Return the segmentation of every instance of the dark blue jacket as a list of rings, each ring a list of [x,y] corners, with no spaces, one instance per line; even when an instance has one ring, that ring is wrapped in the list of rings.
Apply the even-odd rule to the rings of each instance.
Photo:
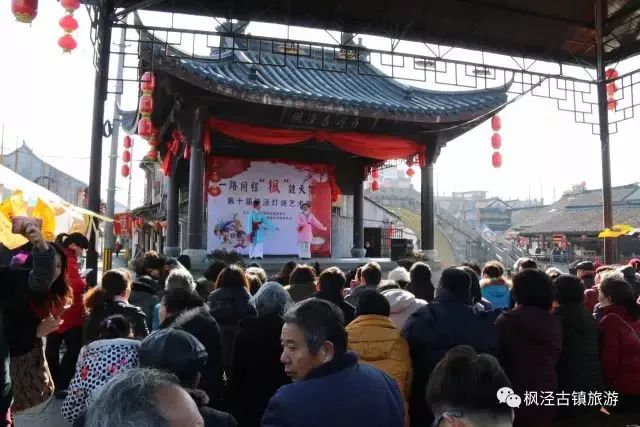
[[[471,305],[470,299],[463,299],[457,297],[445,289],[439,288],[433,301],[412,314],[407,321],[403,329],[402,334],[409,343],[414,373],[410,403],[410,416],[411,426],[422,427],[430,425],[433,416],[425,401],[425,393],[429,377],[435,366],[449,350],[459,345],[470,345],[479,352],[492,354],[498,356],[498,344],[497,333],[494,323],[501,310],[483,311]]]
[[[371,366],[358,364],[357,354],[348,352],[343,355],[311,371],[304,380],[281,387],[271,399],[262,420],[262,427],[404,427],[404,402],[395,381],[379,370]]]

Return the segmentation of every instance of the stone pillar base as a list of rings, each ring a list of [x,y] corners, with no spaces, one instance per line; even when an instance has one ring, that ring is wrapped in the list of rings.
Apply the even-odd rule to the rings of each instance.
[[[352,257],[357,258],[364,258],[366,255],[366,250],[363,248],[353,248],[352,247],[351,252]]]
[[[164,254],[169,257],[174,257],[174,258],[180,255],[181,253],[182,252],[180,247],[165,247],[164,250]]]
[[[206,259],[207,251],[204,249],[186,249],[181,253],[188,256],[191,258],[192,266],[192,271],[204,271],[208,267],[208,263]]]
[[[430,261],[437,261],[438,259],[438,251],[434,249],[432,250],[422,250],[421,249],[420,254],[424,256]]]

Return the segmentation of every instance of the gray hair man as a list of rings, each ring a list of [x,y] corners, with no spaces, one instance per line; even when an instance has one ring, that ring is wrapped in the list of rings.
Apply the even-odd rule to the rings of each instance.
[[[256,310],[258,317],[263,317],[272,315],[276,315],[282,318],[293,303],[289,293],[284,287],[277,282],[266,282],[251,299],[251,303]]]
[[[153,369],[134,368],[122,372],[114,377],[95,395],[86,415],[85,427],[178,427],[185,426],[204,427],[204,421],[194,401],[189,395],[179,384],[178,380],[174,375]]]
[[[169,291],[175,289],[184,289],[190,292],[195,292],[196,288],[196,283],[193,278],[190,272],[183,267],[179,267],[171,271],[167,277],[165,284],[165,291]]]

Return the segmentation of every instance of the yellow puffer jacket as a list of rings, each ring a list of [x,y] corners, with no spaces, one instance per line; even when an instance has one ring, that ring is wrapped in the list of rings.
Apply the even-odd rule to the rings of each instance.
[[[380,369],[396,381],[406,403],[410,396],[412,373],[412,366],[408,344],[405,339],[401,336],[400,331],[387,316],[375,315],[360,315],[346,327],[348,334],[348,347],[357,353],[361,363],[365,363]]]

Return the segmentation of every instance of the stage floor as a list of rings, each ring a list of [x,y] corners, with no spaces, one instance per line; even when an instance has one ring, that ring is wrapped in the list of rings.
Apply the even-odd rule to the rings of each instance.
[[[267,273],[274,274],[280,271],[283,265],[289,261],[313,265],[314,263],[318,262],[321,269],[332,267],[337,267],[346,272],[350,270],[355,269],[369,262],[374,261],[381,265],[383,272],[387,272],[397,267],[397,263],[388,258],[313,258],[309,260],[299,260],[295,257],[266,257],[261,260],[250,260],[246,258],[243,260],[247,266],[254,261],[267,271]]]

